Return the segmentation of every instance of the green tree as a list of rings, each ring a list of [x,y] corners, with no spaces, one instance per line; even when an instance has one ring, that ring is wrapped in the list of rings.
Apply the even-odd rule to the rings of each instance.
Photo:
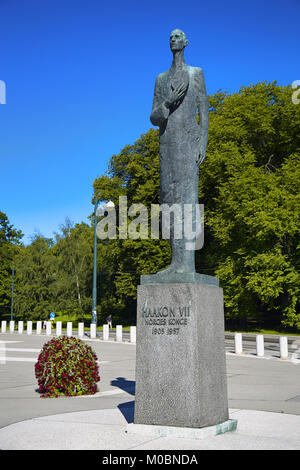
[[[92,270],[93,254],[93,231],[91,227],[84,223],[77,224],[73,225],[67,217],[65,223],[61,227],[61,233],[56,235],[56,242],[52,249],[52,251],[56,258],[57,272],[57,277],[55,285],[57,300],[57,309],[61,312],[75,314],[83,321],[85,312],[91,311]]]
[[[54,241],[39,235],[34,236],[30,245],[20,247],[19,254],[15,257],[16,275],[16,283],[15,309],[19,318],[36,320],[49,318],[51,310],[58,314],[76,316],[83,321],[84,315],[91,311],[92,271],[93,229],[84,223],[72,225],[68,218],[65,222],[61,227],[60,233],[56,234]]]
[[[57,273],[55,266],[55,258],[52,253],[51,248],[54,240],[46,238],[39,234],[33,237],[30,245],[21,247],[19,252],[15,259],[16,274],[15,289],[15,310],[18,318],[34,320],[47,319],[54,306],[55,285]]]
[[[3,212],[0,211],[0,312],[1,316],[8,314],[10,310],[11,298],[11,285],[12,267],[15,255],[18,251],[18,246],[23,235],[21,231],[14,228],[9,222],[7,215]]]
[[[200,172],[200,198],[205,203],[206,223],[204,259],[208,265],[215,267],[215,274],[221,279],[224,289],[226,313],[227,317],[248,319],[255,318],[262,322],[300,327],[297,305],[297,296],[299,292],[299,252],[297,247],[299,232],[299,135],[300,117],[299,108],[291,102],[291,87],[280,87],[274,83],[261,83],[248,87],[243,87],[238,94],[220,96],[211,112],[208,151],[207,159]]]

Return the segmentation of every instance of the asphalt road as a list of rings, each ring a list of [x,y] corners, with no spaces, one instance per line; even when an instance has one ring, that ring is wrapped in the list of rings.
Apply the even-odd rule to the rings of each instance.
[[[96,340],[88,342],[96,353],[100,362],[99,366],[101,379],[99,392],[91,397],[83,397],[48,399],[41,399],[37,390],[37,382],[34,375],[34,366],[40,349],[49,338],[44,336],[9,334],[0,334],[0,340],[6,343],[0,344],[1,352],[0,357],[3,357],[5,348],[6,361],[0,360],[0,427],[16,422],[31,418],[75,411],[110,409],[130,404],[133,407],[135,383],[135,345],[127,343],[107,342]],[[237,356],[228,352],[227,357],[228,395],[230,408],[270,411],[281,413],[300,414],[300,363],[293,363],[289,361],[281,361],[275,353],[264,358],[257,358],[253,355],[245,356]]]

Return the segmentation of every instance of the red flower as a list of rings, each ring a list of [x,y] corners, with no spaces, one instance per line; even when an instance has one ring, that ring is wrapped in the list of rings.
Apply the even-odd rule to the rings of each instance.
[[[96,393],[97,389],[97,383],[100,379],[97,362],[97,357],[90,347],[77,338],[64,336],[59,338],[54,338],[45,344],[38,358],[38,362],[35,365],[35,373],[38,383],[40,392],[42,397],[56,397],[63,394],[69,396],[79,394]],[[59,360],[56,358],[59,351]]]

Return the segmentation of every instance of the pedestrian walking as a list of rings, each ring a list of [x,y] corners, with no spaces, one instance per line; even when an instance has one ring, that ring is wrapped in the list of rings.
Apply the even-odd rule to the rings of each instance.
[[[112,316],[110,313],[106,319],[109,329],[112,329]]]

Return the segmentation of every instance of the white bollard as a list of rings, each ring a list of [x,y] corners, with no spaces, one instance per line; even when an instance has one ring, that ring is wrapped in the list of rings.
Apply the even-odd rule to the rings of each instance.
[[[280,345],[280,358],[283,359],[287,359],[288,357],[288,341],[287,337],[282,336],[281,335],[279,339]]]
[[[84,323],[78,323],[78,338],[83,338],[84,336]]]
[[[131,326],[130,329],[130,342],[132,343],[136,343],[136,326]]]
[[[109,340],[109,326],[108,324],[104,324],[103,327],[103,340],[105,341]]]
[[[36,326],[36,334],[40,335],[42,330],[42,321],[37,321]]]
[[[116,328],[116,341],[118,342],[122,342],[122,325],[117,325]]]
[[[242,333],[235,333],[235,353],[238,354],[242,354],[243,350],[242,341]]]
[[[72,322],[67,322],[67,335],[68,337],[72,336]]]
[[[30,335],[32,334],[32,321],[27,321],[27,334]]]
[[[47,321],[46,324],[46,334],[47,336],[51,336],[51,328],[52,326],[51,321]]]
[[[61,336],[62,334],[62,323],[61,321],[57,321],[56,324],[56,336]]]
[[[260,334],[258,335],[256,335],[256,350],[257,356],[262,357],[264,356],[264,335]]]
[[[22,334],[23,332],[23,321],[18,321],[18,334]]]
[[[6,333],[7,323],[7,321],[3,320],[1,323],[1,331],[2,333]]]
[[[14,330],[15,322],[16,321],[12,320],[10,322],[10,332],[13,333],[14,333]]]
[[[91,339],[95,339],[96,337],[96,325],[95,323],[91,323],[90,326],[90,337]]]

